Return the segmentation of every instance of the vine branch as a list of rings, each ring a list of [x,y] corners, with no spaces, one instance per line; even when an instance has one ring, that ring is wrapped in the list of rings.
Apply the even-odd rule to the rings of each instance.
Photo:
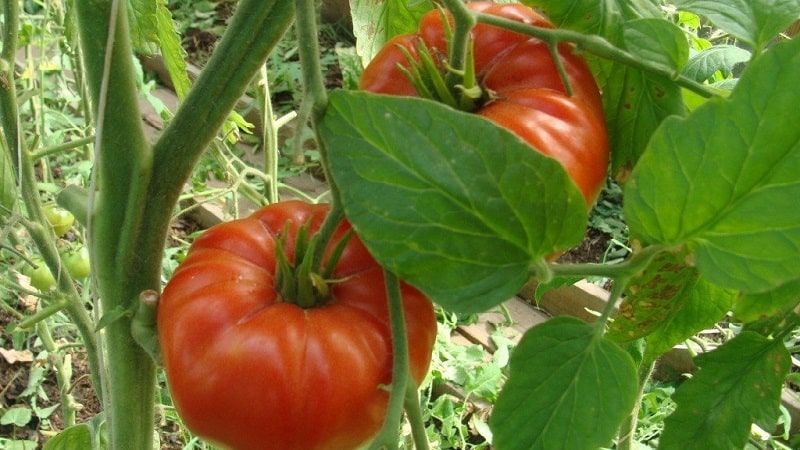
[[[474,13],[477,22],[490,25],[506,28],[513,31],[540,39],[552,45],[562,42],[570,42],[575,44],[577,48],[588,52],[602,58],[620,63],[642,71],[662,76],[673,80],[679,85],[705,98],[710,98],[717,95],[712,89],[685,76],[671,68],[660,65],[652,64],[645,60],[617,47],[601,36],[584,34],[579,32],[563,29],[549,29],[537,27],[513,20],[482,13]]]

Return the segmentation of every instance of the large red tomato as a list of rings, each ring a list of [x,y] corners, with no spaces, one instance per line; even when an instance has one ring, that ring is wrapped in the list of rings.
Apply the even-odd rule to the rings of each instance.
[[[165,370],[174,404],[189,429],[211,441],[239,450],[272,448],[284,450],[339,449],[355,448],[372,437],[382,425],[388,401],[387,386],[392,380],[392,347],[383,273],[356,235],[351,235],[329,281],[330,298],[323,305],[303,308],[293,303],[294,299],[281,297],[275,286],[277,240],[288,223],[288,236],[285,247],[288,258],[293,260],[298,227],[309,222],[312,235],[317,232],[328,211],[328,206],[293,201],[269,205],[247,218],[213,226],[197,239],[163,291],[158,308],[158,329]],[[412,287],[402,286],[412,376],[418,384],[426,375],[436,332],[436,323],[431,302]],[[337,230],[327,250],[333,249],[351,228],[345,220]]]
[[[539,151],[558,160],[582,192],[588,206],[594,202],[606,179],[609,154],[607,133],[599,89],[586,63],[574,53],[572,46],[565,44],[558,45],[558,54],[564,67],[572,92],[569,96],[547,43],[535,38],[490,25],[478,24],[472,29],[474,62],[479,85],[488,94],[475,112],[515,133]],[[366,67],[360,80],[360,89],[392,95],[417,96],[414,86],[397,66],[410,67],[405,52],[417,59],[417,45],[421,42],[437,57],[444,58],[448,53],[441,12],[435,9],[422,17],[417,33],[398,36],[389,41]],[[553,28],[552,24],[529,7],[519,4],[497,4],[486,2],[474,2],[467,5],[474,11],[498,16],[543,28]]]

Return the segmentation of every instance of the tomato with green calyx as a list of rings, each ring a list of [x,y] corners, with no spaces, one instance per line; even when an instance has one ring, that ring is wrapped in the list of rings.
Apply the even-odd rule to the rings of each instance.
[[[44,206],[45,215],[49,223],[57,236],[63,236],[72,226],[74,222],[74,215],[69,211],[61,207],[54,203],[49,203]]]
[[[471,30],[475,81],[481,93],[476,102],[466,102],[472,111],[515,133],[537,150],[559,161],[582,193],[588,206],[592,205],[605,183],[609,156],[608,139],[600,91],[587,64],[575,52],[571,45],[564,43],[558,45],[557,52],[569,86],[568,90],[547,42],[492,25],[479,23]],[[382,48],[365,69],[360,80],[360,89],[382,94],[415,96],[437,91],[432,88],[421,94],[417,93],[417,84],[407,74],[413,67],[422,68],[420,53],[426,52],[437,61],[441,72],[447,72],[445,61],[449,49],[443,18],[449,16],[435,9],[422,17],[417,33],[397,36],[392,39]],[[552,24],[529,7],[519,4],[498,4],[486,2],[473,2],[466,5],[473,11],[497,16],[542,28],[553,28]]]
[[[319,292],[327,295],[322,303],[285,297],[277,286],[285,263],[300,260],[330,209],[326,206],[295,201],[272,204],[245,218],[210,227],[194,243],[168,283],[159,300],[157,323],[161,350],[169,387],[175,405],[187,428],[209,440],[236,449],[356,449],[376,434],[384,420],[392,374],[391,330],[382,268],[376,263],[345,220],[339,225],[326,248],[325,261],[339,254],[328,277],[310,273]],[[436,322],[431,302],[414,288],[403,284],[401,291],[408,338],[410,368],[413,379],[419,384],[427,372],[436,333]],[[335,250],[347,238],[340,253]],[[303,308],[297,303],[313,303]]]
[[[62,260],[69,274],[75,279],[79,280],[88,277],[90,273],[90,259],[88,249],[81,245],[79,248],[66,250],[61,254]]]
[[[29,277],[31,286],[43,292],[47,291],[57,284],[55,278],[47,266],[41,258],[36,258],[30,262],[33,264],[28,266],[23,270],[23,274]]]

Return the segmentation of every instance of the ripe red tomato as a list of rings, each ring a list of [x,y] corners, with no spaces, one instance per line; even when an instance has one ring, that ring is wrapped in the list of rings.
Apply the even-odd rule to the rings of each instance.
[[[246,218],[211,227],[195,241],[165,288],[159,302],[157,322],[166,375],[175,406],[189,429],[209,440],[236,449],[354,449],[373,437],[383,423],[392,375],[392,351],[389,318],[382,270],[355,234],[349,239],[333,271],[328,304],[304,309],[281,297],[273,285],[276,269],[275,248],[286,223],[289,227],[285,254],[293,261],[298,227],[308,222],[312,235],[316,233],[328,211],[328,206],[292,201],[269,205]],[[437,328],[431,302],[411,286],[402,285],[412,376],[419,383],[427,372]],[[340,225],[327,249],[331,251],[351,227],[346,221]]]
[[[472,30],[475,71],[481,88],[490,94],[475,112],[517,134],[537,150],[558,160],[582,192],[588,207],[593,203],[603,186],[606,178],[609,154],[607,134],[600,92],[589,68],[568,43],[559,45],[558,51],[573,93],[568,94],[546,42],[487,24],[477,24]],[[365,69],[360,80],[360,89],[392,95],[417,96],[414,86],[397,66],[410,67],[403,49],[417,59],[416,46],[421,40],[433,55],[443,59],[448,53],[441,12],[435,9],[422,17],[417,33],[395,37],[386,44]],[[472,10],[505,18],[544,28],[553,28],[552,24],[529,7],[519,4],[498,4],[487,2],[473,2],[466,5]]]

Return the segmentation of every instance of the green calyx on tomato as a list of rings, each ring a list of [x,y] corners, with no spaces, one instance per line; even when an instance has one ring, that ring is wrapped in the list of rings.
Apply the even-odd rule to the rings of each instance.
[[[324,305],[305,308],[286,300],[276,286],[281,247],[288,262],[299,263],[298,252],[316,237],[330,208],[291,200],[267,206],[248,217],[215,226],[203,233],[193,244],[165,288],[158,303],[157,320],[159,343],[172,399],[187,428],[211,441],[238,450],[272,448],[290,450],[358,448],[379,432],[388,406],[388,392],[384,387],[392,381],[392,355],[391,330],[383,271],[354,233],[346,219],[338,225],[324,249],[322,271],[318,276],[337,281],[326,284],[327,300]],[[401,285],[412,378],[419,384],[427,372],[437,328],[431,302],[413,287]]]
[[[593,203],[605,183],[609,156],[608,140],[600,91],[587,64],[574,52],[571,45],[564,43],[557,45],[557,62],[548,42],[492,25],[479,23],[471,30],[471,52],[461,85],[471,99],[476,99],[468,109],[515,133],[535,149],[559,161],[583,194],[588,207]],[[417,33],[395,36],[383,47],[364,70],[359,85],[360,89],[390,95],[425,96],[453,104],[448,100],[443,100],[437,87],[443,77],[437,77],[431,70],[431,56],[435,70],[448,71],[445,57],[448,53],[449,15],[436,10],[423,15]],[[543,28],[554,28],[552,24],[529,7],[519,4],[498,4],[487,2],[471,2],[466,6],[477,13],[493,15]],[[466,103],[459,100],[453,105],[460,108]],[[474,75],[476,86],[469,86]],[[566,77],[568,88],[562,75]]]
[[[44,205],[44,209],[45,217],[57,236],[63,236],[72,226],[74,222],[74,215],[69,211],[53,203]]]

